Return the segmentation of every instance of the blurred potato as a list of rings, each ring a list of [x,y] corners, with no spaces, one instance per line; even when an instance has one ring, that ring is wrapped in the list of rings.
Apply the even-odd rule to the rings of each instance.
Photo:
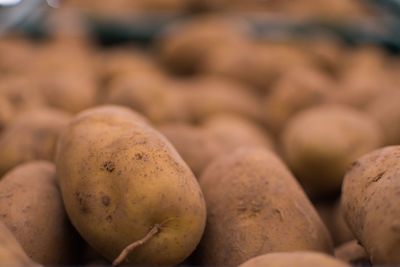
[[[125,75],[121,75],[114,79],[109,88],[108,94],[105,98],[105,102],[112,104],[114,104],[126,106],[144,115],[152,122],[156,124],[171,121],[184,121],[189,120],[190,115],[186,109],[186,103],[184,100],[179,83],[160,75],[147,73],[137,76]]]
[[[372,117],[378,122],[383,132],[385,145],[399,145],[400,143],[400,90],[395,91],[393,91],[384,93],[373,99],[370,104],[366,109],[367,113]]]
[[[362,155],[381,146],[383,141],[381,131],[377,122],[363,113],[349,107],[329,105],[324,105],[307,109],[299,113],[289,121],[282,135],[282,147],[285,158],[289,166],[308,192],[312,195],[322,195],[338,193],[340,190],[344,174],[352,162]]]
[[[2,96],[0,96],[0,136],[2,131],[11,120],[14,114],[14,111],[10,103]]]
[[[189,21],[185,21],[171,27],[160,37],[158,50],[161,62],[167,66],[171,71],[184,74],[191,73],[198,71],[204,60],[209,57],[209,53],[218,47],[222,47],[226,48],[236,43],[240,43],[247,39],[247,35],[249,35],[249,28],[245,22],[226,16],[207,15],[191,18]]]
[[[212,115],[224,113],[240,115],[257,121],[262,121],[262,114],[261,101],[244,86],[230,80],[206,76],[201,76],[187,80],[186,84],[182,84],[187,89],[182,91],[191,121],[200,122],[205,120]]]
[[[315,69],[304,69],[302,68],[293,70],[283,75],[274,85],[271,90],[266,96],[264,102],[265,121],[268,127],[274,134],[279,135],[290,118],[300,111],[315,105],[321,104],[329,101],[333,85],[333,81],[327,76],[321,72]]]
[[[352,240],[343,244],[336,248],[334,253],[335,257],[350,264],[360,266],[371,266],[371,264],[369,260],[369,257],[364,247],[361,246],[357,240]]]
[[[24,113],[15,118],[4,130],[0,138],[0,147],[2,148],[0,151],[0,176],[2,175],[12,168],[26,161],[42,159],[52,161],[54,155],[58,136],[67,124],[70,118],[69,114],[53,109],[39,109]]]
[[[31,65],[26,62],[34,62],[35,49],[34,45],[25,39],[19,37],[7,36],[3,36],[0,40],[0,76],[8,75],[21,74],[26,74],[27,70],[28,72]]]

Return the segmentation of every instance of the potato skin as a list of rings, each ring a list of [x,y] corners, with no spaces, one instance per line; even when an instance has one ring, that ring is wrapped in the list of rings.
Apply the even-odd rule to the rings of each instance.
[[[200,178],[200,184],[206,200],[208,212],[206,231],[200,244],[197,256],[198,263],[207,266],[236,266],[251,258],[265,253],[281,251],[312,250],[332,253],[332,243],[327,230],[301,188],[289,171],[275,154],[264,149],[245,148],[221,157],[209,165]]]
[[[0,221],[0,265],[5,266],[20,267],[29,266],[33,267],[34,266],[39,267],[39,265],[35,263],[27,256],[25,252],[21,246],[7,227]]]
[[[369,153],[360,158],[352,164],[352,168],[346,173],[342,189],[342,201],[344,216],[350,228],[359,242],[363,245],[370,256],[371,262],[378,265],[395,265],[400,264],[400,219],[399,193],[400,185],[400,146],[389,146]]]
[[[0,139],[0,175],[4,175],[7,171],[21,163],[32,160],[47,160],[52,161],[55,152],[57,140],[60,133],[66,126],[70,118],[69,114],[57,110],[49,109],[40,109],[28,112],[25,112],[10,122],[4,130]]]
[[[80,240],[77,234],[70,224],[63,206],[60,192],[56,183],[55,170],[54,164],[46,161],[33,161],[28,163],[22,164],[7,173],[0,182],[0,195],[5,197],[0,198],[0,215],[2,220],[10,229],[30,257],[35,261],[45,265],[65,265],[75,263],[76,256],[77,241]]]
[[[331,267],[351,267],[348,264],[323,253],[301,251],[299,252],[281,252],[271,253],[256,257],[240,265],[239,267],[308,267],[312,266]]]
[[[283,133],[282,140],[283,153],[288,164],[294,174],[302,183],[308,192],[313,195],[332,194],[340,190],[343,177],[350,164],[361,155],[377,148],[382,144],[382,135],[379,127],[375,121],[359,111],[346,107],[330,105],[325,105],[308,109],[300,113],[290,120],[286,128]]]
[[[114,106],[104,106],[87,110],[77,115],[59,140],[56,162],[57,172],[65,206],[73,224],[87,242],[109,260],[114,260],[126,246],[142,238],[157,224],[162,224],[162,229],[146,243],[129,254],[127,262],[140,265],[176,265],[188,257],[197,245],[204,230],[206,214],[204,199],[198,183],[190,170],[169,142],[149,125],[141,116],[125,108]]]

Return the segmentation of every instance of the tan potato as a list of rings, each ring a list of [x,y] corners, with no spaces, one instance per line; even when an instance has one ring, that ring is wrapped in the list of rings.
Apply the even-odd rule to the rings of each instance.
[[[316,105],[329,101],[330,91],[332,86],[332,82],[329,78],[321,72],[314,69],[305,69],[301,68],[290,71],[282,76],[274,85],[271,90],[266,96],[264,102],[265,121],[268,127],[275,135],[279,135],[290,118],[300,111],[315,105]]]
[[[189,80],[185,91],[182,91],[187,108],[192,120],[196,122],[203,121],[212,115],[224,113],[239,115],[258,121],[262,121],[262,114],[261,103],[256,96],[252,94],[243,86],[237,83],[224,79],[205,76],[206,77],[200,77]]]
[[[224,154],[225,150],[218,141],[210,132],[205,129],[187,124],[181,123],[171,123],[159,127],[160,130],[174,146],[180,155],[188,165],[196,176],[199,177],[205,168],[213,159],[219,155]]]
[[[27,256],[25,252],[21,246],[7,227],[1,222],[0,223],[0,266],[21,267],[39,267],[39,265],[35,263]]]
[[[24,111],[43,106],[44,102],[39,90],[35,84],[32,80],[24,76],[23,77],[17,76],[7,76],[2,78],[0,85],[0,97],[1,97],[8,101],[15,113],[25,112]]]
[[[2,36],[0,43],[0,75],[19,74],[24,74],[29,71],[30,65],[26,62],[33,62],[35,51],[34,46],[25,38],[21,38],[9,36]]]
[[[23,113],[6,126],[0,138],[0,176],[15,166],[27,161],[40,159],[52,161],[55,152],[56,144],[59,135],[67,124],[70,118],[68,114],[57,110],[49,109],[41,109]]]
[[[367,112],[379,123],[383,132],[385,145],[395,145],[400,144],[400,105],[399,107],[400,99],[400,91],[390,91],[392,92],[383,93],[379,96],[373,100],[367,108]]]
[[[342,202],[344,215],[345,219],[356,238],[366,250],[370,257],[371,262],[375,265],[396,265],[400,264],[400,208],[399,204],[400,172],[400,146],[389,146],[364,155],[352,164],[352,168],[346,173],[342,189]]]
[[[282,140],[283,151],[288,164],[297,178],[301,181],[305,188],[310,194],[315,195],[329,194],[339,192],[343,177],[347,169],[352,162],[361,155],[377,148],[382,144],[382,138],[380,130],[376,122],[364,114],[350,108],[338,106],[320,106],[308,109],[300,113],[290,120],[283,133]]]
[[[65,211],[56,181],[54,164],[44,161],[33,161],[28,163],[22,164],[17,167],[6,174],[0,182],[0,213],[1,219],[9,228],[29,256],[35,261],[45,265],[66,265],[76,263],[77,253],[77,243],[80,239],[70,224]]]
[[[341,207],[340,203],[330,203],[316,204],[316,208],[321,218],[331,234],[335,245],[340,245],[353,239],[354,239],[354,236],[344,220]]]
[[[273,82],[283,74],[291,69],[295,69],[307,67],[311,64],[303,53],[294,44],[276,43],[269,42],[263,43],[241,42],[243,43],[233,43],[228,46],[224,46],[216,47],[204,61],[203,70],[206,73],[226,77],[246,84],[263,93],[269,91]]]
[[[262,147],[272,149],[274,149],[274,143],[272,138],[269,134],[256,124],[251,121],[239,116],[222,114],[211,117],[203,123],[203,127],[215,138],[218,143],[222,145],[228,153],[233,151],[238,148],[243,146],[252,147]]]
[[[280,159],[274,154],[264,149],[244,148],[219,158],[211,163],[204,172],[199,181],[207,203],[208,214],[206,230],[198,249],[196,262],[204,266],[236,266],[253,257],[267,253],[281,251],[311,250],[332,253],[332,243],[328,232],[312,205],[295,179]]]
[[[11,105],[4,97],[0,96],[0,134],[2,131],[11,120],[12,119],[14,115],[14,111]]]
[[[205,121],[204,124],[197,126],[181,123],[179,124],[175,123],[162,125],[159,129],[170,141],[198,178],[207,165],[214,159],[222,155],[230,153],[241,147],[263,147],[273,149],[274,145],[272,140],[267,133],[262,130],[255,124],[243,118],[230,115],[216,115]]]
[[[238,266],[240,267],[308,267],[312,266],[329,267],[351,267],[348,264],[323,253],[304,251],[297,252],[279,252],[271,253],[259,256],[251,259]]]
[[[133,75],[120,75],[111,82],[108,95],[105,99],[105,102],[112,104],[127,106],[144,115],[151,121],[155,123],[161,123],[171,121],[182,121],[189,120],[189,115],[185,107],[185,103],[181,92],[179,84],[161,75],[154,73],[147,73],[139,76]]]
[[[200,67],[212,51],[217,47],[226,47],[236,43],[244,42],[250,32],[247,24],[243,21],[227,17],[211,15],[206,15],[195,18],[182,24],[175,25],[166,31],[159,42],[159,53],[161,61],[172,71],[180,73],[190,73],[198,71]]]
[[[336,248],[335,249],[335,257],[343,261],[347,262],[351,264],[355,264],[363,266],[370,266],[369,260],[369,256],[367,254],[365,250],[356,240],[352,240],[347,242]]]
[[[76,116],[59,140],[56,162],[60,186],[67,212],[73,224],[87,242],[109,260],[114,260],[114,265],[125,263],[141,265],[176,265],[188,257],[198,244],[204,230],[206,215],[205,205],[202,193],[193,174],[169,142],[149,125],[141,116],[123,107],[105,106],[87,110]]]

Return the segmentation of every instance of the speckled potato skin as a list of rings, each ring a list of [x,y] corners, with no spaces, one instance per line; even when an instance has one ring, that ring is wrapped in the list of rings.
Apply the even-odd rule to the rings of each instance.
[[[342,189],[342,202],[345,219],[359,242],[364,246],[373,264],[382,265],[400,265],[400,208],[399,203],[400,193],[400,146],[390,146],[372,152],[365,155],[353,163],[352,167],[347,173],[345,177]]]
[[[62,201],[60,192],[56,183],[55,170],[54,164],[46,161],[32,161],[18,166],[6,174],[0,182],[0,218],[11,231],[29,256],[35,261],[45,265],[52,265],[57,266],[61,265],[74,264],[76,258],[75,254],[79,239],[77,234],[68,220]]]
[[[239,267],[309,267],[313,266],[328,267],[350,267],[350,265],[346,263],[334,258],[331,256],[321,253],[301,251],[299,252],[281,252],[266,254],[252,259],[240,265]]]
[[[289,171],[275,154],[264,149],[240,149],[232,153],[219,158],[207,167],[200,179],[200,184],[206,200],[208,212],[206,231],[198,249],[197,258],[198,263],[204,266],[236,266],[253,257],[267,253],[281,251],[311,250],[332,253],[332,243],[328,232],[312,205],[299,185]]]
[[[146,243],[136,249],[128,255],[127,263],[142,265],[176,265],[188,257],[198,244],[204,230],[206,214],[204,199],[199,186],[193,174],[172,146],[165,138],[146,123],[145,119],[128,109],[115,106],[105,106],[87,110],[77,115],[59,140],[56,160],[57,172],[65,206],[73,224],[87,242],[109,260],[114,260],[126,246],[142,238],[157,224],[162,224],[161,230]]]
[[[33,262],[26,254],[21,246],[15,238],[7,227],[0,221],[0,265],[3,266],[19,267],[34,266],[39,267],[39,265]]]
[[[32,160],[45,160],[52,161],[54,156],[58,137],[60,133],[66,126],[70,118],[69,114],[57,110],[49,109],[40,109],[32,111],[28,111],[20,115],[7,125],[0,138],[0,176],[19,164]]]
[[[312,195],[333,194],[340,190],[344,174],[352,162],[360,156],[381,146],[382,142],[382,134],[378,125],[373,119],[358,111],[348,107],[332,105],[325,105],[308,109],[300,113],[290,120],[283,133],[282,140],[283,153],[286,161],[296,177],[299,179],[307,191]]]

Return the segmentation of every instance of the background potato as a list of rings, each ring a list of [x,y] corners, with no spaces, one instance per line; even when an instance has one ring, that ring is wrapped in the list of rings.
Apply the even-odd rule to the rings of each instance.
[[[400,91],[390,91],[392,92],[383,93],[379,96],[372,100],[370,104],[366,109],[368,113],[378,122],[383,132],[385,145],[395,145],[400,144],[400,106],[397,104],[400,103]]]
[[[202,265],[215,266],[221,265],[228,266],[236,266],[253,257],[271,252],[282,251],[312,250],[332,253],[331,239],[327,230],[301,188],[284,164],[272,153],[264,149],[239,149],[233,153],[221,157],[211,163],[204,172],[199,181],[206,200],[208,213],[206,230],[198,249],[197,258],[198,263]]]
[[[400,233],[399,229],[400,225],[399,216],[400,216],[399,195],[400,181],[399,177],[400,173],[400,146],[389,146],[364,155],[352,164],[352,168],[346,173],[342,189],[342,202],[345,219],[357,239],[366,250],[373,264],[392,265],[400,264]]]
[[[41,159],[50,161],[53,160],[57,140],[60,133],[64,128],[70,119],[69,115],[60,111],[52,109],[39,109],[21,114],[10,123],[8,124],[0,138],[0,168],[0,175],[2,175],[13,167],[21,163],[31,160]]]
[[[0,224],[0,265],[5,266],[17,267],[30,266],[40,266],[35,263],[28,257],[23,249],[13,235],[5,225],[1,221]]]
[[[288,266],[297,267],[321,266],[328,267],[351,267],[348,264],[323,253],[311,252],[278,252],[274,253],[271,253],[256,257],[240,265],[240,267],[290,267]]]
[[[125,108],[112,106],[90,109],[77,115],[59,140],[56,163],[58,176],[64,202],[71,221],[86,241],[109,260],[113,260],[122,252],[127,252],[126,263],[142,265],[176,265],[189,256],[199,242],[205,226],[206,213],[204,200],[199,186],[191,171],[168,141],[135,113]],[[132,251],[124,250],[130,245],[137,244],[136,241],[144,243]],[[142,240],[150,235],[149,239]],[[118,259],[115,264],[120,263]]]
[[[56,181],[54,164],[44,161],[33,161],[28,163],[22,164],[17,167],[6,174],[0,182],[0,218],[9,228],[29,256],[35,261],[45,265],[66,265],[76,263],[79,240],[66,215],[59,190]]]
[[[5,98],[0,96],[0,134],[5,127],[11,120],[14,114],[14,113],[13,109],[11,105]]]
[[[370,262],[369,261],[369,257],[366,252],[364,248],[355,240],[352,240],[347,242],[336,248],[335,249],[335,257],[351,264],[355,264],[365,266],[371,266]]]
[[[291,117],[300,111],[310,107],[316,105],[329,101],[330,91],[333,83],[329,78],[321,72],[311,68],[305,69],[304,68],[292,70],[285,74],[272,86],[271,90],[266,96],[264,102],[265,121],[268,127],[275,135],[279,135],[286,124]]]
[[[301,181],[307,191],[314,195],[331,194],[339,191],[341,186],[342,180],[345,173],[351,162],[361,155],[377,148],[382,144],[382,138],[380,130],[376,122],[364,114],[348,107],[332,106],[321,106],[308,109],[300,113],[289,122],[283,133],[282,140],[283,152],[289,166],[292,170],[297,178]]]

